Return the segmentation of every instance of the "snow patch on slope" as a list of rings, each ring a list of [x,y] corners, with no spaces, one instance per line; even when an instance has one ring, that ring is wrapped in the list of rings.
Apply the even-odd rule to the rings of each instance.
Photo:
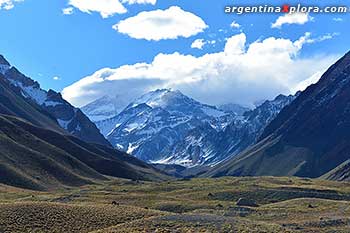
[[[226,115],[228,114],[224,112],[213,107],[204,106],[202,109],[202,110],[206,115],[214,117],[221,117],[225,115]]]
[[[9,80],[11,83],[13,85],[20,88],[22,90],[22,94],[25,98],[29,98],[33,100],[40,105],[43,105],[45,102],[47,98],[47,92],[39,88],[36,88],[32,86],[24,86],[21,82],[14,80]]]

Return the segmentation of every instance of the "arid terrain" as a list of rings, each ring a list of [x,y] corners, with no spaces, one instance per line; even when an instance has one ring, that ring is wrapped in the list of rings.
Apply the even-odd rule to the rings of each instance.
[[[252,178],[240,178],[228,177],[217,179],[205,179],[177,180],[160,182],[147,182],[118,179],[77,188],[70,188],[45,192],[30,191],[2,185],[0,189],[0,232],[350,232],[350,183],[296,178],[274,178],[270,177]],[[236,202],[241,198],[257,203],[257,207],[239,206]]]

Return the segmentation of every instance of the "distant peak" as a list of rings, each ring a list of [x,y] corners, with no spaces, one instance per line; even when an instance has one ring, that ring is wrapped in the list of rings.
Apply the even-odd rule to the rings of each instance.
[[[5,65],[10,66],[10,64],[1,54],[0,56],[0,65]]]
[[[184,99],[190,99],[190,98],[186,96],[179,91],[170,89],[156,89],[158,90],[151,91],[143,95],[135,100],[131,105],[132,106],[136,106],[140,104],[144,103],[148,105],[153,108],[158,107],[165,107],[172,103],[177,102],[179,103],[184,101]]]
[[[280,94],[274,99],[277,100],[282,100],[286,98],[288,96],[281,94]]]

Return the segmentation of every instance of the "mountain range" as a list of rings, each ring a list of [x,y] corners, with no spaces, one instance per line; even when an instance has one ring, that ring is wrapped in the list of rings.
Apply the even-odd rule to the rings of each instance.
[[[201,165],[211,166],[221,162],[237,154],[255,142],[264,128],[279,112],[282,108],[293,100],[295,96],[278,96],[274,101],[266,101],[253,110],[233,104],[229,104],[216,107],[201,103],[185,95],[179,91],[168,89],[159,89],[145,94],[132,102],[116,116],[100,121],[94,121],[102,133],[114,147],[127,152],[138,158],[150,163],[171,164],[176,164],[189,167]],[[92,120],[96,118],[96,113],[105,116],[109,115],[111,111],[104,111],[116,105],[115,100],[109,97],[104,97],[81,108]]]

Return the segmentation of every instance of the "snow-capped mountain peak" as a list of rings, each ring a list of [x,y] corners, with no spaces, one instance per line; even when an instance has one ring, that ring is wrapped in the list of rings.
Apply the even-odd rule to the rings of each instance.
[[[159,89],[145,94],[135,100],[116,116],[105,120],[95,122],[103,135],[116,147],[129,152],[137,157],[149,162],[150,161],[158,160],[163,158],[169,154],[167,150],[179,141],[191,130],[205,122],[217,130],[228,124],[231,115],[210,105],[203,104],[185,95],[179,91],[175,91],[170,89]]]
[[[211,117],[220,117],[228,114],[224,111],[220,110],[213,106],[203,104],[187,96],[177,90],[167,89],[159,89],[145,94],[131,103],[128,107],[134,107],[140,104],[146,104],[153,108],[161,108],[171,113],[176,114],[182,114],[191,115],[197,117],[201,119]]]
[[[157,89],[157,90],[147,93],[138,98],[131,104],[133,107],[143,103],[153,108],[158,107],[165,107],[168,105],[168,101],[167,100],[171,98],[173,96],[174,92],[170,89]],[[183,94],[179,93],[179,96]]]
[[[127,104],[122,101],[118,96],[112,97],[108,95],[106,95],[82,107],[81,110],[94,122],[103,120],[114,117],[115,116],[126,107]]]

